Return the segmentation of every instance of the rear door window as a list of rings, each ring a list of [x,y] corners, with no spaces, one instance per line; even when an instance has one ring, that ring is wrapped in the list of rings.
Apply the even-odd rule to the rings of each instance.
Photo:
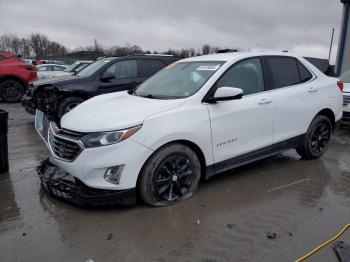
[[[273,86],[275,89],[294,85],[301,83],[301,79],[299,73],[297,62],[294,58],[288,57],[267,57],[267,60],[269,64],[271,70]]]
[[[301,82],[302,83],[309,81],[313,77],[312,75],[306,67],[298,61],[297,60],[297,65],[299,70]]]
[[[52,67],[50,66],[43,66],[39,67],[38,71],[52,71]]]
[[[166,66],[165,63],[160,60],[150,59],[142,59],[142,77],[147,77],[147,78],[151,76],[162,69]]]
[[[60,66],[53,66],[53,71],[62,71],[66,68]]]

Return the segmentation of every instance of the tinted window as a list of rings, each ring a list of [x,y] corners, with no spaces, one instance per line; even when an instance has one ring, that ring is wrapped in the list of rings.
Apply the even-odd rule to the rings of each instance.
[[[39,67],[38,70],[39,71],[51,71],[51,67],[49,66],[41,66],[43,67]]]
[[[310,81],[308,80],[312,79],[312,75],[304,65],[303,65],[298,61],[297,60],[297,64],[299,71],[300,75],[300,79],[302,83],[305,82]]]
[[[3,60],[4,58],[5,57],[0,55],[0,60]]]
[[[137,77],[137,60],[127,60],[123,61],[117,62],[110,66],[106,71],[110,73],[114,74],[117,79],[126,78],[133,78]]]
[[[143,68],[143,76],[145,77],[149,77],[151,76],[160,70],[165,67],[165,65],[162,61],[158,60],[151,60],[147,59],[149,60],[142,60]]]
[[[224,74],[216,84],[217,87],[231,87],[240,88],[245,92],[242,94],[247,95],[252,94],[264,91],[264,83],[262,70],[261,63],[259,58],[248,59],[243,61],[236,64],[232,67],[226,72]]]
[[[293,85],[297,84],[301,82],[298,69],[297,62],[294,58],[284,57],[269,57],[268,60],[270,65],[273,81],[274,88],[279,88]]]
[[[62,71],[66,69],[63,67],[57,66],[53,66],[53,71]]]

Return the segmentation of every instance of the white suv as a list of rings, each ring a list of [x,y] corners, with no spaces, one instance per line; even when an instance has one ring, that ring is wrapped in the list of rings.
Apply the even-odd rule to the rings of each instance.
[[[185,59],[170,65],[146,81],[134,91],[108,94],[95,97],[81,104],[63,117],[59,127],[51,122],[48,133],[43,126],[44,115],[37,112],[36,125],[49,147],[51,157],[37,169],[44,186],[54,196],[80,204],[134,203],[138,192],[146,203],[153,206],[168,205],[187,198],[196,190],[201,178],[206,179],[213,175],[253,161],[267,157],[293,147],[306,159],[318,158],[325,152],[335,124],[342,116],[342,94],[337,85],[337,79],[328,77],[303,58],[285,53],[236,53],[218,54]]]
[[[342,90],[343,92],[343,118],[346,120],[350,120],[350,70],[348,71],[347,71],[341,76],[340,77],[340,82],[338,82],[338,84]]]

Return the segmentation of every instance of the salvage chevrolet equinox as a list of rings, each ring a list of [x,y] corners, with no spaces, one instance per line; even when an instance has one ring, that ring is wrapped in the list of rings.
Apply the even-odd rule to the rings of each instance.
[[[48,146],[51,156],[38,167],[38,173],[44,187],[53,196],[81,205],[134,204],[138,195],[150,206],[169,205],[188,198],[196,191],[201,178],[207,179],[213,175],[286,150],[294,148],[305,159],[319,158],[326,151],[335,124],[342,116],[342,94],[337,84],[337,79],[326,76],[304,58],[286,53],[228,53],[189,58],[171,64],[133,90],[97,96],[81,104],[65,115],[59,123],[48,122],[44,114],[37,110],[36,117],[36,127]]]

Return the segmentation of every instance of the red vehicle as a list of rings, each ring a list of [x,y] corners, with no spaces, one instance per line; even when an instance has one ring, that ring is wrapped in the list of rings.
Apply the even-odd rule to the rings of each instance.
[[[35,66],[28,63],[22,60],[14,54],[0,51],[0,99],[4,102],[19,102],[26,90],[28,83],[37,79],[37,69]]]

